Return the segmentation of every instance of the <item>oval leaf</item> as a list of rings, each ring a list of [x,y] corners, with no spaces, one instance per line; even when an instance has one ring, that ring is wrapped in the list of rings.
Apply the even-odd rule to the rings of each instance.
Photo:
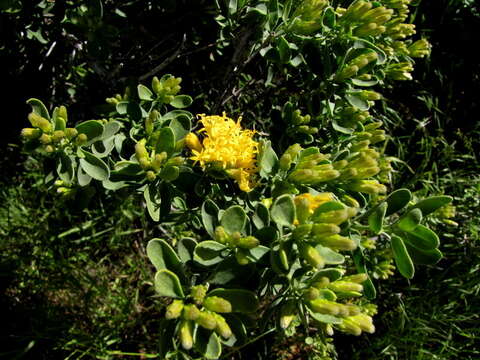
[[[176,274],[166,269],[162,269],[156,273],[154,281],[156,291],[160,296],[164,296],[178,298],[184,298],[184,294],[179,279]]]
[[[415,264],[429,265],[433,265],[437,263],[443,256],[442,252],[440,250],[436,249],[431,250],[427,251],[421,250],[411,245],[407,240],[405,244],[410,255],[412,259]]]
[[[170,155],[171,154],[172,154],[175,148],[175,135],[172,129],[168,127],[159,130],[158,142],[157,143],[155,149],[156,153],[160,154],[161,152],[165,152]]]
[[[405,231],[411,231],[421,222],[422,218],[422,212],[419,208],[415,208],[403,215],[398,222],[397,225],[399,228]]]
[[[215,228],[218,223],[218,217],[219,209],[217,205],[213,201],[208,199],[202,204],[201,211],[201,215],[203,224],[205,228],[209,235],[213,238],[215,235]]]
[[[340,264],[344,263],[345,259],[344,256],[338,253],[327,247],[325,247],[320,245],[316,245],[315,248],[325,261],[325,264]]]
[[[228,208],[223,214],[221,218],[221,225],[228,233],[232,234],[235,232],[242,232],[246,224],[247,216],[244,210],[240,206],[236,205]]]
[[[104,126],[99,122],[95,120],[90,120],[77,124],[75,127],[79,134],[83,133],[87,136],[88,140],[87,144],[85,145],[89,145],[101,137],[104,131]]]
[[[388,205],[386,213],[386,217],[400,210],[406,206],[409,202],[411,200],[412,196],[410,191],[406,189],[398,189],[390,194],[387,198],[386,201]]]
[[[48,120],[51,120],[49,113],[46,107],[41,100],[35,98],[31,98],[26,101],[26,103],[32,107],[32,111],[36,114]]]
[[[146,250],[148,257],[157,270],[167,269],[178,273],[182,273],[182,263],[173,249],[167,242],[161,239],[153,239],[148,242]]]
[[[388,205],[386,202],[383,202],[372,212],[368,218],[368,220],[369,228],[376,234],[377,234],[381,233],[384,219]]]
[[[438,247],[440,243],[439,239],[436,233],[427,227],[422,225],[417,225],[414,229],[410,231],[405,234],[406,240],[413,246],[422,250],[432,250]]]
[[[225,257],[223,255],[224,251],[228,249],[226,246],[218,242],[210,240],[208,240],[199,243],[195,248],[194,253],[194,260],[198,263],[205,266],[209,266],[217,264],[223,261]]]
[[[221,355],[222,347],[219,339],[215,332],[209,331],[198,326],[195,336],[194,346],[197,351],[202,354],[204,358],[210,360],[214,360],[219,359],[220,355]]]
[[[453,199],[451,196],[433,196],[419,202],[413,207],[421,210],[423,215],[425,216],[446,205],[450,203]]]
[[[274,202],[271,208],[270,212],[272,220],[280,227],[286,226],[287,227],[291,227],[295,221],[296,213],[295,206],[291,195],[286,194],[277,198]]]
[[[84,150],[81,150],[84,156],[85,157],[80,159],[80,165],[85,172],[90,176],[95,179],[101,181],[107,180],[109,178],[110,172],[109,168],[106,163],[99,158],[88,152]]]
[[[178,95],[174,97],[175,98],[171,101],[170,105],[176,108],[184,108],[189,106],[192,104],[193,100],[190,96],[186,95]]]
[[[141,100],[150,101],[154,100],[153,99],[153,94],[151,90],[147,87],[143,85],[139,84],[137,87],[137,89],[138,95]]]
[[[391,240],[391,244],[393,252],[394,259],[397,267],[400,273],[405,277],[409,279],[413,278],[414,274],[414,266],[406,247],[405,244],[401,238],[395,235],[392,235]]]

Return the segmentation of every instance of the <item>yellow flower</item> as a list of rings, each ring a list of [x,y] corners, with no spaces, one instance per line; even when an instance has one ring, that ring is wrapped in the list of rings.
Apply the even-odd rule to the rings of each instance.
[[[213,115],[209,116],[202,114],[198,115],[203,126],[199,133],[203,135],[203,142],[201,143],[197,136],[192,133],[186,136],[186,143],[193,153],[192,160],[199,162],[203,169],[210,165],[216,166],[224,169],[227,175],[236,181],[242,191],[248,192],[252,190],[255,185],[255,177],[258,170],[256,163],[256,155],[258,152],[258,142],[253,140],[254,131],[250,130],[243,130],[240,125],[241,117],[236,122],[228,117],[224,112],[222,116]]]

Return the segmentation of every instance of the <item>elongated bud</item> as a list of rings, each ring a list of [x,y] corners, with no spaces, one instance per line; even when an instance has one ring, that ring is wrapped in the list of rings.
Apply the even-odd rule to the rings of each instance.
[[[155,172],[154,172],[150,170],[148,172],[147,170],[145,177],[146,175],[147,180],[151,182],[155,180],[157,176],[156,176]]]
[[[167,165],[178,166],[180,166],[184,164],[184,158],[180,156],[170,158],[167,162]]]
[[[179,329],[180,340],[183,348],[186,350],[190,350],[193,346],[193,325],[191,321],[185,320],[181,322]]]
[[[318,214],[314,214],[316,215],[314,219],[315,222],[320,223],[324,223],[338,225],[348,220],[349,216],[347,209],[343,209],[345,210],[337,210],[325,212]]]
[[[321,269],[325,266],[325,262],[323,258],[315,248],[308,244],[301,244],[300,247],[300,253],[302,257],[306,260],[308,264],[317,269]]]
[[[294,300],[289,300],[283,305],[282,306],[280,312],[280,317],[279,321],[280,323],[280,327],[283,329],[287,329],[295,318],[296,316],[296,304]]]
[[[52,136],[51,136],[47,134],[43,133],[40,137],[39,140],[42,144],[47,145],[51,143],[52,141]]]
[[[355,191],[370,194],[382,194],[386,193],[387,189],[383,184],[379,184],[377,180],[354,180],[347,185],[349,189]]]
[[[345,317],[350,316],[352,316],[360,314],[361,309],[357,306],[349,304],[338,304],[339,308],[339,316]]]
[[[184,304],[182,300],[174,300],[171,304],[167,306],[165,316],[166,319],[174,319],[180,317],[181,314],[184,306]]]
[[[357,274],[356,274],[348,276],[344,276],[342,279],[342,281],[352,282],[355,283],[360,284],[367,280],[368,279],[368,275],[365,273],[359,273]]]
[[[157,172],[159,172],[163,163],[167,156],[168,155],[164,152],[158,154],[157,153],[151,163],[152,168]]]
[[[163,91],[163,87],[162,84],[159,79],[155,76],[154,76],[152,80],[152,88],[154,92],[158,95],[159,94]]]
[[[359,284],[354,282],[344,281],[339,281],[337,280],[329,285],[330,289],[336,292],[352,292],[350,291],[357,292],[362,292],[363,290],[363,286]]]
[[[51,122],[37,114],[32,112],[28,116],[28,118],[33,127],[39,128],[40,129],[44,132],[49,132],[53,129],[52,128]]]
[[[196,320],[200,314],[200,310],[193,304],[188,304],[183,307],[182,317],[186,320]]]
[[[190,133],[186,135],[185,139],[185,143],[190,150],[194,150],[198,152],[201,152],[203,149],[203,147],[199,139],[195,133]]]
[[[249,236],[241,238],[236,242],[236,246],[240,248],[248,250],[257,247],[260,243],[258,239],[253,236]]]
[[[318,289],[315,287],[310,287],[305,290],[304,289],[303,298],[305,301],[314,300],[318,298],[320,294],[319,289]]]
[[[230,327],[226,321],[225,318],[220,315],[216,314],[214,314],[215,320],[217,325],[215,329],[214,328],[215,332],[221,336],[226,339],[230,338],[232,336],[232,332]]]
[[[207,311],[201,311],[195,321],[198,325],[208,330],[213,330],[216,328],[217,324],[214,315]]]
[[[237,248],[235,252],[235,257],[239,265],[247,265],[250,261],[247,256],[246,250],[239,248]]]
[[[60,142],[65,136],[65,132],[61,130],[55,130],[52,137],[53,142],[56,143]]]
[[[339,314],[340,310],[340,304],[327,300],[321,299],[316,299],[308,302],[307,305],[315,312],[323,314],[334,315],[334,316]]]
[[[279,161],[279,165],[280,169],[285,171],[289,170],[290,167],[292,163],[292,158],[290,154],[283,154],[280,159]]]
[[[348,319],[344,319],[341,324],[338,325],[341,331],[357,336],[361,335],[361,329],[357,324],[352,321],[351,321]]]
[[[154,121],[158,118],[160,114],[159,113],[157,110],[152,110],[148,116],[145,120],[145,131],[148,136],[152,134],[154,126]]]
[[[312,285],[313,286],[318,289],[322,289],[326,287],[330,284],[330,282],[329,278],[325,277],[321,277],[315,281]]]
[[[346,79],[350,78],[356,75],[359,70],[359,66],[355,65],[352,65],[345,68],[339,73],[335,76],[335,79],[338,81],[342,81]]]
[[[327,236],[336,234],[340,233],[341,230],[337,225],[333,224],[329,224],[324,223],[320,224],[314,224],[312,227],[312,234],[316,236]]]
[[[302,224],[304,225],[300,225],[295,228],[292,233],[293,238],[298,241],[309,235],[312,229],[312,224]]]
[[[64,120],[67,124],[68,120],[67,108],[63,105],[61,105],[58,109],[58,116],[59,116],[64,119]]]
[[[65,134],[68,139],[70,140],[77,136],[78,135],[78,131],[74,128],[66,128],[65,130]]]
[[[21,132],[21,136],[27,139],[31,140],[36,139],[42,136],[42,132],[40,129],[28,128],[23,128]]]
[[[212,296],[206,297],[203,303],[204,307],[211,311],[218,313],[228,313],[232,312],[232,308],[231,303],[227,300],[220,297]]]
[[[354,316],[349,317],[348,320],[351,321],[361,328],[362,331],[370,333],[374,333],[375,331],[375,327],[373,324],[372,318],[371,317],[367,315],[362,313]]]
[[[355,242],[351,239],[337,234],[325,237],[316,237],[315,240],[322,245],[330,248],[334,250],[349,251],[355,250],[357,246]]]
[[[289,265],[288,256],[286,251],[283,246],[281,246],[278,252],[278,254],[281,266],[282,266],[283,270],[288,271],[290,267]]]
[[[140,139],[135,146],[135,153],[137,160],[140,160],[142,158],[149,158],[149,155],[145,145],[146,143],[146,139]]]
[[[422,40],[418,40],[409,46],[408,49],[410,56],[418,58],[421,58],[430,54],[431,50],[431,44],[425,39],[420,39]]]
[[[191,288],[190,295],[193,299],[195,303],[199,305],[203,303],[205,296],[207,292],[208,288],[206,285],[196,285]]]

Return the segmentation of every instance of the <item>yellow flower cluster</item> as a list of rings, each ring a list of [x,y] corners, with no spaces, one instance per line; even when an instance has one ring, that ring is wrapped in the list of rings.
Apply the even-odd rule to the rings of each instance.
[[[236,122],[224,114],[220,116],[215,115],[209,116],[202,114],[198,115],[203,126],[199,133],[203,135],[203,141],[202,143],[194,133],[188,134],[186,138],[186,144],[192,151],[193,155],[191,159],[199,162],[204,169],[210,165],[216,166],[225,170],[228,175],[237,182],[241,190],[247,192],[251,191],[255,185],[255,176],[258,171],[256,163],[256,155],[258,152],[259,143],[253,140],[254,131],[247,129],[243,130],[240,125],[241,117]]]

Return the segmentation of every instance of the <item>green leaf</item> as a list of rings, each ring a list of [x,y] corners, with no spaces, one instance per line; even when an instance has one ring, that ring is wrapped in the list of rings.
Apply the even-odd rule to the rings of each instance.
[[[414,205],[414,208],[417,208],[421,210],[423,215],[425,216],[446,205],[450,203],[453,199],[451,196],[433,196],[423,200]]]
[[[398,189],[390,194],[387,198],[386,201],[388,205],[387,211],[386,212],[386,216],[388,216],[400,210],[406,206],[409,202],[411,200],[412,196],[410,191],[406,189]]]
[[[172,119],[169,125],[169,126],[172,130],[173,131],[175,136],[175,140],[178,141],[184,138],[191,130],[191,124],[190,117],[186,115],[182,114],[175,117],[177,118]]]
[[[121,101],[116,105],[116,109],[119,115],[128,115],[132,120],[136,121],[140,121],[143,117],[143,113],[142,109],[139,104],[138,104],[131,102],[125,101]]]
[[[443,256],[442,252],[437,249],[426,251],[419,249],[411,245],[407,240],[405,244],[410,255],[412,259],[415,264],[429,265],[433,265],[437,263]]]
[[[75,127],[79,134],[83,133],[87,136],[88,140],[87,144],[85,145],[89,145],[91,144],[102,137],[104,131],[104,127],[99,121],[95,120],[87,120],[89,121],[82,122],[76,125]]]
[[[160,154],[163,151],[170,155],[174,152],[175,146],[175,141],[176,141],[174,133],[172,129],[168,127],[164,128],[161,128],[159,131],[158,141],[155,148],[156,153]]]
[[[335,27],[336,21],[336,17],[334,9],[331,7],[329,7],[324,10],[324,12],[322,21],[323,25],[324,25],[331,29]]]
[[[416,226],[421,222],[422,218],[422,212],[419,208],[415,208],[410,211],[409,211],[401,217],[397,224],[398,227],[403,230],[408,232],[413,231]]]
[[[267,207],[261,203],[258,203],[256,206],[255,211],[252,217],[253,224],[254,224],[257,229],[261,229],[269,226],[270,224],[270,215],[269,211]]]
[[[77,178],[78,184],[82,187],[87,185],[91,182],[92,178],[91,176],[85,173],[81,166],[80,165],[77,169]],[[105,180],[103,181],[107,181],[109,180]]]
[[[93,154],[98,157],[101,158],[108,156],[110,154],[114,147],[114,139],[115,138],[111,137],[109,139],[105,140],[99,140],[93,143],[91,149]]]
[[[32,107],[32,111],[36,114],[48,120],[51,120],[49,113],[46,107],[41,100],[35,98],[31,98],[26,101],[26,103]]]
[[[313,312],[312,310],[308,308],[309,314],[310,312],[311,317],[320,322],[330,324],[340,324],[342,321],[342,319],[334,316],[332,315],[317,313]]]
[[[225,229],[227,233],[232,234],[236,232],[242,232],[246,225],[247,220],[247,216],[243,208],[237,205],[235,205],[228,208],[223,214],[220,221],[221,225]]]
[[[250,260],[254,262],[256,262],[258,261],[270,251],[270,248],[265,246],[260,245],[256,247],[247,251],[249,254],[247,255]]]
[[[310,283],[313,283],[317,281],[322,277],[327,277],[332,282],[339,279],[343,276],[343,272],[339,269],[334,268],[330,268],[328,269],[324,269],[317,271],[310,280]]]
[[[88,152],[82,149],[81,152],[85,157],[80,159],[80,165],[85,172],[90,176],[95,179],[101,181],[107,180],[109,178],[110,172],[109,168],[106,163],[99,158]]]
[[[293,224],[296,216],[295,207],[293,200],[291,195],[285,194],[277,198],[272,205],[270,212],[272,220],[280,227],[286,226],[287,227],[291,227]]]
[[[289,62],[291,57],[291,51],[290,46],[287,40],[282,36],[280,36],[277,40],[277,49],[279,54],[279,58],[281,63],[285,64]]]
[[[367,100],[362,99],[359,95],[362,91],[350,91],[346,93],[345,97],[346,99],[352,106],[357,108],[361,110],[367,110],[371,107],[370,106]]]
[[[383,223],[385,215],[388,205],[386,202],[383,202],[369,215],[368,220],[369,228],[376,234],[380,234],[382,231]]]
[[[147,210],[151,218],[156,222],[158,222],[160,218],[161,199],[161,195],[156,187],[151,185],[147,185],[144,190],[144,197],[146,204]]]
[[[171,101],[170,105],[176,108],[185,108],[191,105],[193,101],[193,100],[190,96],[186,95],[178,95],[174,97],[175,98]]]
[[[200,264],[205,266],[209,266],[217,264],[223,261],[225,258],[224,254],[228,248],[224,245],[216,241],[210,240],[200,242],[195,248],[194,253],[194,260]]]
[[[59,158],[58,159],[57,168],[57,172],[61,180],[68,184],[71,184],[74,176],[74,164],[71,157],[66,154],[66,153],[62,151]]]
[[[316,245],[315,248],[322,257],[324,260],[326,264],[340,264],[344,263],[345,259],[344,256],[330,249],[330,248],[319,245]]]
[[[207,232],[212,238],[215,237],[215,229],[218,224],[218,218],[219,208],[212,200],[208,199],[202,204],[201,211],[202,222],[204,227]]]
[[[143,85],[139,84],[137,87],[138,97],[139,95],[140,100],[151,101],[153,101],[153,94],[151,90],[147,87]]]
[[[274,151],[271,146],[271,141],[262,141],[260,144],[260,149],[258,158],[258,162],[260,169],[260,177],[268,178],[272,174],[276,172],[278,165],[278,157]]]
[[[227,300],[231,303],[233,312],[250,313],[255,312],[258,308],[259,304],[257,296],[252,292],[247,290],[239,289],[224,289],[220,288],[212,291],[208,293],[208,296],[217,296]]]
[[[340,210],[344,210],[346,207],[343,203],[336,201],[327,201],[316,208],[314,213],[312,216],[313,218],[320,214],[327,212]]]
[[[376,298],[376,290],[374,285],[368,273],[367,269],[364,255],[361,247],[358,247],[353,253],[353,259],[358,273],[364,273],[368,275],[368,279],[362,283],[364,296],[368,299],[372,299]]]
[[[196,350],[203,355],[203,358],[210,360],[214,360],[219,359],[220,355],[221,355],[222,347],[219,339],[215,332],[209,331],[200,327],[198,327],[195,333],[194,345]]]
[[[436,233],[427,227],[419,224],[420,225],[415,226],[412,230],[405,233],[405,240],[409,242],[413,246],[422,250],[426,250],[427,251],[432,250],[438,247],[440,243],[439,239]]]
[[[414,274],[414,266],[406,247],[404,241],[399,236],[393,235],[391,237],[391,244],[393,252],[394,259],[397,267],[402,276],[409,279],[413,278]]]
[[[192,238],[185,237],[185,238],[180,239],[177,245],[177,252],[180,259],[183,263],[185,263],[191,260],[193,260],[194,254],[194,250],[198,243]]]
[[[184,294],[179,279],[176,274],[171,271],[166,269],[162,269],[157,272],[155,276],[154,282],[156,291],[160,296],[164,296],[176,298],[184,298]]]
[[[109,139],[109,138],[114,136],[120,129],[121,128],[121,124],[117,121],[110,121],[104,125],[104,128],[102,138],[104,140]]]
[[[176,273],[182,273],[183,271],[181,262],[179,258],[171,246],[164,240],[155,238],[149,241],[146,249],[147,255],[150,260],[157,270],[167,269],[172,271]]]

